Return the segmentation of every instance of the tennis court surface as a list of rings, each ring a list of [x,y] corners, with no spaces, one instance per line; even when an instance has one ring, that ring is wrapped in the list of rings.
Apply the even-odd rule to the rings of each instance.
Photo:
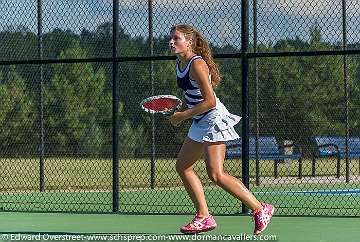
[[[181,235],[178,231],[178,227],[190,219],[189,215],[134,215],[112,214],[81,214],[59,213],[33,213],[11,212],[1,212],[0,229],[1,241],[256,241],[252,234],[253,224],[249,216],[216,216],[218,228],[210,232],[198,235]],[[336,242],[340,241],[357,242],[360,238],[360,218],[322,217],[286,217],[278,216],[273,218],[272,222],[261,238],[257,237],[257,241],[312,242]]]

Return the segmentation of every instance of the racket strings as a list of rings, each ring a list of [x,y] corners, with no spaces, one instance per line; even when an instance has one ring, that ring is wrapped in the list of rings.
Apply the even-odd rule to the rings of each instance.
[[[154,99],[144,103],[143,106],[148,109],[156,111],[163,111],[170,110],[177,107],[179,103],[177,100],[166,98],[162,98],[158,99]]]

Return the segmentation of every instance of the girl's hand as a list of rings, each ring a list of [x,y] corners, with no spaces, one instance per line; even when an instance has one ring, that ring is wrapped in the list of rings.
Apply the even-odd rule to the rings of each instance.
[[[176,127],[180,126],[181,122],[185,121],[184,120],[182,113],[183,112],[176,112],[172,115],[171,115],[169,119],[171,124]]]

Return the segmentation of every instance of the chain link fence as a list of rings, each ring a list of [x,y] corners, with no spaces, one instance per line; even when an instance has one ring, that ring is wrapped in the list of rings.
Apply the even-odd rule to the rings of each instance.
[[[249,25],[241,21],[242,2],[233,0],[179,1],[175,0],[123,1],[100,0],[58,1],[20,1],[2,0],[0,6],[0,99],[2,104],[0,108],[0,167],[0,203],[3,211],[60,211],[154,213],[193,213],[194,209],[175,170],[176,156],[187,133],[189,122],[178,128],[172,127],[164,117],[145,114],[138,105],[143,98],[158,94],[181,95],[175,81],[175,62],[168,49],[169,28],[178,23],[188,23],[200,30],[210,42],[222,75],[222,81],[216,93],[232,113],[242,116],[242,58],[249,61],[248,77],[249,125],[245,135],[240,124],[235,127],[238,133],[249,138],[249,173],[242,175],[242,168],[248,161],[242,161],[240,145],[225,161],[225,170],[237,178],[249,177],[249,187],[259,200],[273,203],[280,215],[360,216],[360,130],[359,21],[360,3],[350,0],[335,4],[328,0],[267,1],[259,0],[248,1]],[[217,214],[236,214],[242,211],[241,203],[211,183],[206,172],[204,163],[201,159],[195,167],[203,183],[211,212]],[[249,29],[248,50],[242,43],[242,26]]]

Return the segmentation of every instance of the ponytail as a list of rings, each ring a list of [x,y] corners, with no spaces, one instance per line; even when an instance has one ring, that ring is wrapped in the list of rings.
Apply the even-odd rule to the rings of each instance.
[[[211,76],[211,83],[214,89],[215,88],[216,88],[220,82],[221,76],[220,77],[220,72],[213,58],[211,49],[207,41],[202,35],[201,33],[194,29],[193,34],[193,49],[195,54],[202,56],[202,57],[207,64],[208,65]]]

